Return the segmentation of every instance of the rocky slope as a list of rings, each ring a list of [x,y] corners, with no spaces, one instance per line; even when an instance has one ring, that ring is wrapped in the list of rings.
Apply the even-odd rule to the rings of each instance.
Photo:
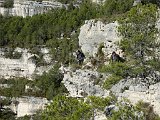
[[[62,67],[59,69],[63,70],[64,74],[64,76],[63,81],[62,81],[69,92],[69,96],[75,97],[79,97],[92,96],[92,95],[97,96],[101,96],[105,97],[109,95],[109,93],[108,91],[103,89],[99,84],[98,86],[98,81],[100,81],[104,79],[106,77],[102,75],[95,71],[84,69],[81,70],[81,69],[74,71],[70,68],[64,68]]]
[[[118,36],[117,29],[118,23],[116,22],[105,24],[100,21],[90,20],[89,20],[85,22],[85,24],[80,28],[79,41],[79,46],[80,44],[82,50],[86,55],[87,57],[91,56],[96,57],[99,45],[104,42],[104,46],[103,51],[105,53],[105,57],[110,57],[110,54],[114,51],[115,51],[122,56],[122,53],[117,44],[121,38],[122,37]],[[124,98],[128,99],[134,104],[142,100],[142,101],[150,103],[153,107],[155,112],[160,115],[160,95],[159,90],[160,82],[159,73],[154,74],[154,73],[148,78],[146,78],[147,83],[143,81],[139,78],[127,78],[126,80],[122,80],[117,84],[112,87],[111,90],[118,98],[120,100]],[[96,88],[96,85],[93,84],[94,79],[100,78],[98,77],[100,73],[96,73],[95,71],[83,69],[84,70],[69,71],[64,73],[64,83],[70,93],[70,96],[77,97],[81,97],[80,91],[81,92],[82,91],[90,95],[95,95],[106,96],[109,92],[110,91],[105,91],[101,89],[101,90]],[[160,29],[159,20],[158,20],[157,24],[157,28]],[[106,78],[102,78],[103,81]],[[90,88],[89,85],[93,85]],[[95,89],[95,94],[93,94],[93,93]],[[96,76],[94,77],[92,79],[92,76]],[[90,89],[91,91],[88,90]]]
[[[7,48],[1,48],[0,51],[0,78],[6,78],[4,79],[19,77],[23,77],[31,80],[33,79],[35,75],[42,75],[44,71],[45,72],[49,71],[53,66],[52,61],[51,63],[51,58],[49,54],[49,49],[45,48],[41,48],[40,51],[41,54],[43,54],[43,58],[42,58],[47,64],[45,65],[37,66],[34,59],[33,59],[36,55],[36,57],[40,57],[36,54],[31,53],[28,49],[16,48],[14,51],[22,54],[20,58],[7,58],[5,57],[6,51]],[[13,97],[11,101],[12,101],[12,104],[9,106],[5,106],[11,108],[11,111],[12,109],[14,113],[17,113],[17,117],[22,117],[22,116],[35,114],[37,110],[43,110],[45,107],[49,102],[46,98],[31,97],[26,96],[18,98],[20,97],[15,98]],[[10,88],[11,86],[12,85],[4,84],[0,84],[0,88],[3,90],[5,88]],[[25,88],[26,92],[29,88],[30,90],[30,87],[26,85]],[[0,100],[3,99],[2,95],[1,97],[0,95]],[[16,104],[17,103],[19,104]]]
[[[118,23],[116,22],[105,24],[100,21],[88,20],[80,29],[79,39],[79,43],[81,46],[82,50],[86,55],[87,59],[90,55],[95,57],[98,50],[99,45],[104,42],[104,48],[102,49],[105,54],[105,57],[109,58],[112,52],[115,51],[122,56],[122,53],[117,44],[121,38],[118,34],[117,29]],[[99,82],[105,80],[107,77],[107,75],[101,74],[96,71],[91,65],[90,68],[85,67],[89,64],[86,61],[84,66],[80,69],[67,68],[63,67],[60,68],[64,75],[63,81],[62,81],[69,92],[69,96],[76,97],[84,97],[90,95],[101,96],[105,97],[108,96],[110,91],[104,90]],[[130,78],[121,81],[110,89],[120,100],[124,97],[128,99],[134,104],[141,100],[148,102],[153,105],[154,111],[160,115],[160,109],[159,88],[160,82],[150,84],[142,82],[140,79]],[[0,65],[5,67],[1,68],[0,74],[8,77],[7,75],[12,76],[24,76],[30,78],[35,71],[38,70],[33,61],[30,59],[33,55],[26,50],[20,49],[19,51],[23,53],[21,58],[17,60],[13,59],[7,59],[3,57],[3,53],[1,52],[2,56],[0,58]],[[36,106],[37,104],[33,104],[29,102],[20,102],[18,109],[23,108],[21,105],[26,106]],[[97,116],[95,116],[96,120],[100,120],[105,117],[103,113],[96,112]],[[26,107],[25,113],[19,113],[19,116],[23,116],[25,114],[31,114],[32,109]],[[44,54],[48,54],[48,50],[42,50]],[[40,73],[45,70],[42,66]],[[159,22],[157,22],[157,26],[159,29]],[[16,71],[18,67],[21,71]],[[42,107],[37,107],[36,110]],[[154,78],[148,78],[151,80]],[[48,61],[50,60],[46,58]],[[40,104],[44,102],[40,102]],[[43,104],[39,106],[43,106]]]
[[[153,105],[154,111],[160,115],[160,99],[159,94],[160,96],[159,90],[160,82],[152,83],[153,84],[146,83],[137,78],[129,78],[122,80],[117,84],[112,87],[110,91],[104,90],[99,82],[105,80],[108,76],[97,72],[94,68],[90,68],[82,67],[81,69],[65,68],[63,66],[60,68],[64,75],[63,81],[62,81],[69,92],[69,96],[76,97],[84,97],[89,95],[100,96],[104,97],[108,96],[111,90],[119,99],[126,98],[130,100],[134,104],[141,100],[148,102]],[[102,49],[106,58],[110,58],[111,53],[114,51],[121,56],[123,55],[122,51],[117,45],[121,38],[118,34],[117,30],[118,24],[117,22],[106,24],[100,21],[92,20],[87,20],[84,25],[80,29],[79,40],[79,44],[82,50],[85,54],[87,59],[91,56],[96,57],[100,44],[104,43],[104,47]],[[0,75],[5,78],[17,76],[22,77],[32,78],[32,75],[36,73],[39,74],[46,70],[50,69],[49,65],[45,70],[44,66],[36,67],[35,63],[31,59],[34,55],[28,52],[28,50],[22,49],[18,49],[18,51],[22,52],[22,57],[19,59],[9,59],[3,57],[3,51],[1,51],[0,62],[1,69],[0,70]],[[13,109],[18,112],[18,116],[22,116],[26,114],[30,114],[35,113],[32,111],[43,108],[46,101],[36,102],[40,100],[31,100],[27,98],[25,99],[19,99],[18,109],[13,104]],[[105,117],[103,113],[98,114],[97,112],[96,120],[101,120]],[[44,59],[49,62],[48,54],[47,50],[42,50],[46,56]],[[31,14],[26,13],[22,15],[26,16]],[[156,27],[160,28],[159,21]],[[150,81],[154,78],[149,78]],[[27,109],[23,109],[24,107]],[[24,111],[21,113],[22,110]]]
[[[1,78],[6,78],[6,79],[14,77],[24,77],[30,79],[34,76],[34,74],[40,75],[45,71],[47,71],[52,68],[51,67],[50,65],[42,66],[37,66],[35,62],[34,61],[33,57],[35,56],[39,57],[35,54],[32,54],[28,51],[30,50],[18,48],[14,50],[22,54],[22,56],[20,58],[16,59],[5,58],[4,54],[5,54],[4,50],[5,49],[1,48],[0,53],[0,74]],[[43,54],[43,59],[49,64],[51,62],[51,58],[49,56],[48,51],[49,53],[48,49],[43,48],[41,51],[44,55]]]
[[[118,83],[119,84],[114,85],[111,89],[112,92],[116,94],[119,99],[120,100],[124,98],[126,98],[130,100],[133,104],[135,104],[139,101],[141,101],[149,103],[153,106],[155,112],[160,115],[160,95],[159,91],[160,91],[159,85],[160,87],[160,82],[157,83],[152,85],[148,85],[147,83],[141,81],[141,79],[126,79],[128,80],[123,80]]]

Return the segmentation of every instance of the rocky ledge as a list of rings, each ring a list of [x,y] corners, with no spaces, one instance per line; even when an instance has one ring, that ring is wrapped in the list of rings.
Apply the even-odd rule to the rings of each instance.
[[[74,71],[73,72],[71,68],[65,68],[61,67],[60,69],[64,72],[64,76],[63,81],[62,81],[69,92],[69,96],[76,97],[84,97],[93,95],[96,96],[100,96],[105,97],[109,95],[109,91],[106,90],[101,87],[98,83],[98,81],[100,81],[104,79],[104,76],[95,71],[84,69],[83,70],[79,69]]]
[[[36,75],[40,75],[45,71],[49,71],[52,67],[51,58],[48,52],[50,51],[46,48],[42,48],[41,50],[41,54],[43,54],[43,58],[39,58],[42,59],[43,59],[46,64],[47,65],[41,65],[37,66],[35,60],[36,57],[38,60],[39,56],[38,55],[30,53],[29,50],[25,49],[17,48],[13,51],[22,55],[18,57],[20,58],[6,58],[5,56],[6,52],[4,52],[4,49],[6,48],[1,48],[0,51],[0,77],[2,78],[6,78],[6,79],[10,78],[19,77],[24,77],[30,79],[32,79],[36,73]]]

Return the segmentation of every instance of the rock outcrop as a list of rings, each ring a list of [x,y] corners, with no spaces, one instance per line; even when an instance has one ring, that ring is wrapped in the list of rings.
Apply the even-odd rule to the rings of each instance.
[[[121,51],[117,45],[121,38],[122,37],[118,36],[117,28],[118,26],[118,22],[108,23],[110,24],[104,24],[103,22],[94,20],[87,20],[84,25],[80,28],[79,41],[79,45],[80,45],[82,50],[86,55],[93,56],[95,57],[97,53],[99,47],[102,43],[104,44],[104,48],[102,49],[106,57],[109,56],[110,58],[111,53],[114,51],[121,55]]]
[[[105,97],[109,95],[109,91],[103,89],[100,85],[96,84],[96,81],[99,79],[103,79],[102,75],[95,71],[89,70],[86,69],[82,70],[81,69],[73,71],[69,68],[65,68],[61,67],[61,70],[64,71],[64,76],[63,81],[62,81],[69,92],[69,96],[76,97],[82,97],[94,95],[95,96],[101,96]]]
[[[36,111],[41,110],[43,110],[45,107],[49,102],[46,98],[28,97],[23,97],[19,98],[13,99],[13,101],[11,105],[9,107],[14,111],[12,112],[17,113],[17,117],[21,117],[27,115],[32,115],[36,113]]]
[[[31,59],[35,56],[39,57],[38,56],[34,54],[32,54],[26,49],[25,49],[18,48],[14,50],[16,51],[22,54],[22,55],[19,59],[15,59],[5,58],[4,55],[3,49],[0,50],[0,78],[7,78],[5,79],[16,77],[24,77],[30,79],[34,76],[34,74],[40,75],[45,71],[47,71],[51,69],[52,67],[51,65],[41,66],[36,66],[36,62],[35,64],[34,59]],[[49,64],[51,62],[51,58],[49,56],[48,51],[49,53],[48,49],[44,50],[43,48],[42,51],[44,55],[43,58],[46,62],[47,63]]]
[[[57,8],[62,8],[63,5],[59,2],[53,1],[54,2],[50,1],[46,1],[38,2],[34,1],[22,0],[24,1],[15,0],[14,3],[13,8],[8,8],[0,7],[0,14],[5,15],[21,16],[23,17],[37,15],[35,14],[40,14],[45,13],[50,10]]]
[[[120,101],[122,98],[126,98],[128,99],[134,104],[135,104],[139,101],[141,101],[149,103],[152,105],[155,112],[160,115],[160,91],[159,93],[160,89],[160,82],[159,82],[155,84],[150,85],[144,82],[140,79],[136,78],[138,79],[131,78],[133,79],[123,80],[122,80],[111,88],[111,90],[118,98]]]

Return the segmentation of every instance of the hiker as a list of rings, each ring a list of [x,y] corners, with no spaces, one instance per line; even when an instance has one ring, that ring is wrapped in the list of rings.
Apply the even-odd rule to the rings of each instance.
[[[111,57],[111,61],[114,62],[124,62],[125,60],[121,57],[114,51],[113,50]]]
[[[117,54],[115,53],[117,52],[113,51],[111,57],[111,61],[113,62],[117,62],[115,61],[119,62],[120,58],[121,57]]]
[[[77,57],[78,64],[81,65],[82,65],[83,62],[85,58],[85,55],[83,53],[83,51],[82,53],[79,49],[76,53]]]

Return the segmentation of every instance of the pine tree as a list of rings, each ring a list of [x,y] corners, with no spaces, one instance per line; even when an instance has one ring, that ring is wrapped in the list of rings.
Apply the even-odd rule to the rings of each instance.
[[[158,16],[157,13],[157,9],[156,5],[150,4],[145,5],[139,4],[131,9],[131,10],[119,20],[120,25],[119,28],[120,35],[122,36],[122,39],[120,43],[121,48],[123,49],[125,53],[128,57],[128,61],[132,61],[132,64],[133,68],[139,69],[139,76],[140,74],[144,76],[148,70],[152,68],[150,61],[157,59],[156,53],[155,51],[160,48],[159,47],[157,40],[158,29],[155,27]],[[156,62],[158,61],[153,61]]]

